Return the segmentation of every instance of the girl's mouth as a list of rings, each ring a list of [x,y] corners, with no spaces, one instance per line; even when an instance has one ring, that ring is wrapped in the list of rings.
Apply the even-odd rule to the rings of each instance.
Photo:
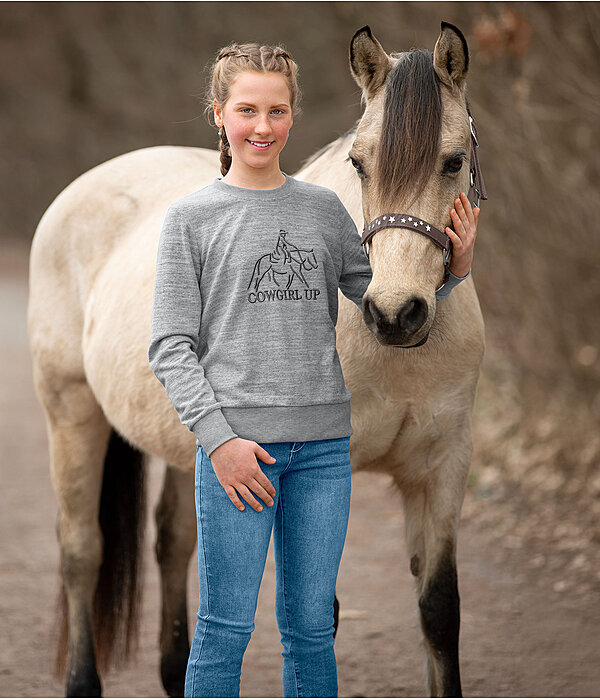
[[[262,150],[263,151],[268,149],[274,142],[275,141],[266,142],[262,142],[252,141],[248,139],[247,138],[248,143],[258,150]]]

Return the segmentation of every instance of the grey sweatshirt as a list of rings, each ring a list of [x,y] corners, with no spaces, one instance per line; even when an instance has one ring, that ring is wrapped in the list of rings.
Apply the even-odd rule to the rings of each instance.
[[[345,385],[336,346],[338,288],[359,307],[373,274],[351,217],[333,190],[287,177],[284,185],[272,190],[254,190],[233,186],[217,178],[212,184],[173,203],[167,212],[159,240],[150,342],[148,356],[152,370],[165,389],[180,418],[209,455],[229,438],[240,437],[260,442],[307,441],[351,436],[350,409],[351,395]],[[460,280],[453,278],[440,291],[445,296]]]

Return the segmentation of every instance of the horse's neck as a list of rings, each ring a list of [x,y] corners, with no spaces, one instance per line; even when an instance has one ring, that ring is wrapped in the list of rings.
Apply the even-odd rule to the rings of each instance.
[[[363,229],[362,200],[360,182],[351,163],[347,160],[349,151],[355,138],[355,132],[351,131],[327,145],[317,157],[308,161],[293,177],[297,179],[324,186],[336,192],[354,220],[359,231]]]

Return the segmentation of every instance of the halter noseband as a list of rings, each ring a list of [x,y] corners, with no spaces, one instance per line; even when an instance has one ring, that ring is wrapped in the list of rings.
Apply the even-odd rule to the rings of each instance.
[[[448,235],[422,219],[408,214],[385,214],[374,219],[363,229],[361,240],[363,250],[368,260],[369,256],[369,242],[375,233],[385,228],[403,228],[416,231],[424,235],[434,242],[443,251],[444,273],[444,279],[441,286],[449,279],[449,269],[452,257],[452,242]],[[473,206],[479,206],[480,199],[487,200],[487,193],[477,155],[477,149],[479,145],[477,137],[477,131],[471,115],[469,114],[470,131],[472,144],[470,159],[470,188],[467,196]]]

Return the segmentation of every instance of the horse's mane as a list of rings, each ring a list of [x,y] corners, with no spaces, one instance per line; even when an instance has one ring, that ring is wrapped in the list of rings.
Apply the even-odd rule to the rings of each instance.
[[[391,70],[386,81],[385,104],[377,163],[377,178],[379,190],[386,200],[396,201],[400,196],[410,193],[415,198],[419,195],[433,171],[440,143],[442,116],[442,104],[439,81],[433,66],[433,53],[421,49],[394,56],[401,58]]]

